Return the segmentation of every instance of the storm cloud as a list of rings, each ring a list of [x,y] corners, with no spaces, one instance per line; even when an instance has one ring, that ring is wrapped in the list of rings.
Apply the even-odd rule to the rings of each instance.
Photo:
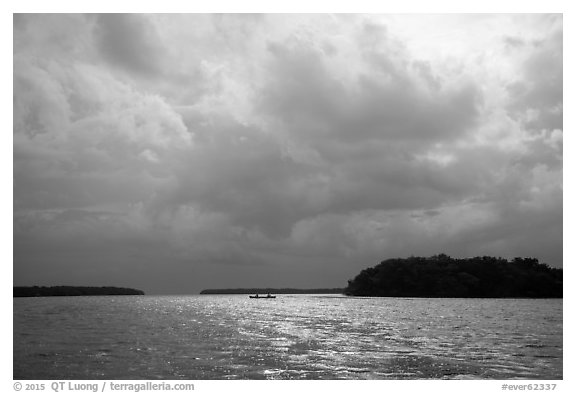
[[[153,293],[190,293],[206,287],[247,286],[341,287],[360,270],[390,257],[444,253],[459,257],[483,255],[536,257],[553,266],[562,266],[562,19],[561,15],[402,16],[360,15],[57,15],[15,15],[14,21],[14,285],[131,285]]]

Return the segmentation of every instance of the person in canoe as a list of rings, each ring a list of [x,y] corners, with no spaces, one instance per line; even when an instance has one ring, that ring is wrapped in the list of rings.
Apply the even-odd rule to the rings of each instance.
[[[273,299],[277,297],[273,295],[272,296],[269,292],[267,295],[268,296],[262,296],[262,297],[257,294],[254,296],[250,295],[249,297],[251,298],[268,299]]]

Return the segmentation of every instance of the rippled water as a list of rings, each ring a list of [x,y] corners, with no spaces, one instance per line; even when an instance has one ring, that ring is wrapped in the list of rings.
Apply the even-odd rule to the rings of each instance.
[[[275,299],[250,299],[244,295],[196,296],[59,297],[14,299],[14,379],[421,379],[461,379],[470,378],[493,379],[562,379],[562,300],[486,299],[349,298],[336,295],[280,295]]]

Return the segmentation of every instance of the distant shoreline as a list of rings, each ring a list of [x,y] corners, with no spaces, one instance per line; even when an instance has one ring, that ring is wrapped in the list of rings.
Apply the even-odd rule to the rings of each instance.
[[[33,286],[29,287],[13,287],[13,297],[41,297],[64,296],[98,296],[121,295],[145,295],[143,291],[137,289],[116,287],[98,287],[76,286],[54,286],[50,287],[40,286]]]
[[[224,289],[205,289],[200,292],[201,295],[235,294],[268,294],[266,293],[275,294],[343,294],[345,288],[319,288],[307,289],[285,288],[232,288],[234,289],[226,288]]]

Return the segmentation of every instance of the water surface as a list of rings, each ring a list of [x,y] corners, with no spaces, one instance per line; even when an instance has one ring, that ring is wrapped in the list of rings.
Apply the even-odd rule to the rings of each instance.
[[[280,295],[275,299],[249,299],[247,295],[199,295],[195,296],[127,296],[14,298],[14,379],[469,379],[562,379],[562,299],[431,299],[409,298],[350,298],[338,295]]]

